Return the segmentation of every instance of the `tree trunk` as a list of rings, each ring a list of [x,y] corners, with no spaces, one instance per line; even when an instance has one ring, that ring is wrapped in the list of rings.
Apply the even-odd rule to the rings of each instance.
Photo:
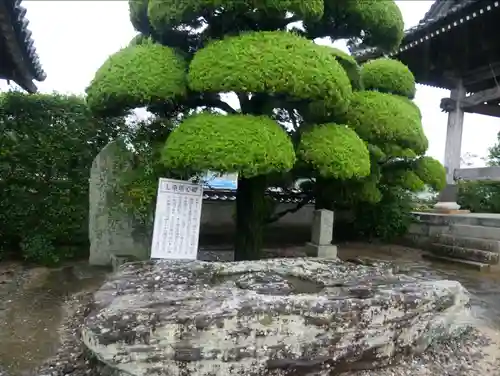
[[[253,178],[239,178],[236,203],[236,225],[235,248],[235,261],[250,260],[256,260],[261,258],[263,233],[265,214],[265,202],[266,176],[258,176]]]

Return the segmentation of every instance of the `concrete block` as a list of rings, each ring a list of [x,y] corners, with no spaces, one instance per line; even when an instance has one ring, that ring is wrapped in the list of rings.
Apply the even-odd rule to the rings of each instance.
[[[491,265],[498,264],[499,258],[499,254],[475,249],[456,246],[443,244],[435,243],[431,245],[431,250],[432,254],[439,256],[459,259],[466,260],[483,263]]]
[[[428,233],[429,237],[434,237],[442,235],[440,234],[445,234],[449,233],[449,226],[447,225],[436,225],[432,226],[433,225],[429,226],[429,230]]]
[[[423,254],[422,257],[429,260],[434,261],[461,266],[465,268],[481,271],[490,271],[491,265],[483,263],[466,260],[443,257],[437,256],[433,254]]]
[[[487,239],[470,237],[462,237],[450,234],[441,234],[437,239],[437,243],[442,244],[467,248],[477,249],[478,250],[496,253],[500,253],[500,241],[496,240]]]
[[[485,239],[496,240],[500,240],[500,228],[494,227],[489,227],[468,225],[454,224],[450,226],[450,234],[452,234],[461,237],[469,237]]]
[[[408,234],[417,235],[421,235],[428,236],[429,234],[429,225],[425,223],[413,223],[409,226],[408,233]]]

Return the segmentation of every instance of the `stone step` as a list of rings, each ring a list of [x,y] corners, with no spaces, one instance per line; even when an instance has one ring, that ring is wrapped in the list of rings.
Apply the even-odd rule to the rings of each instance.
[[[500,227],[490,227],[469,225],[453,224],[450,227],[450,233],[457,236],[464,237],[468,237],[485,239],[494,240],[500,240]]]
[[[490,252],[474,249],[450,245],[435,243],[431,244],[431,250],[432,254],[442,257],[447,257],[478,262],[489,264],[491,265],[498,264],[499,260],[499,254],[497,253]]]
[[[500,241],[488,239],[480,238],[459,236],[450,234],[439,234],[436,243],[448,245],[474,249],[496,253],[500,253]]]
[[[452,264],[461,266],[465,268],[481,271],[487,271],[490,269],[491,265],[484,263],[466,260],[446,257],[443,257],[428,253],[423,253],[422,257],[429,260],[448,264]]]

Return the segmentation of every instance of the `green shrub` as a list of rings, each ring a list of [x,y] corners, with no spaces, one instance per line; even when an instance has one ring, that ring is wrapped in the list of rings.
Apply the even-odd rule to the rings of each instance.
[[[363,202],[352,207],[352,221],[344,221],[336,222],[334,229],[336,240],[372,240],[377,239],[385,241],[391,241],[405,234],[407,231],[412,221],[411,211],[413,210],[411,194],[404,189],[396,188],[380,187],[381,195],[381,199],[376,203]]]
[[[469,182],[459,182],[458,203],[462,209],[469,210],[476,213],[500,213],[500,182],[492,181],[473,181]]]
[[[0,248],[5,256],[22,258],[31,262],[53,264],[68,258],[85,255],[88,248],[88,181],[92,162],[96,155],[123,126],[123,121],[114,119],[99,121],[92,118],[82,98],[53,94],[41,94],[27,95],[16,92],[0,94]]]

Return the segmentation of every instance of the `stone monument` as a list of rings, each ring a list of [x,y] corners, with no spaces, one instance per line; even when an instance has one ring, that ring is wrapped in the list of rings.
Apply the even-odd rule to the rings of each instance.
[[[115,188],[121,173],[130,167],[131,153],[121,141],[113,141],[103,148],[96,157],[92,165],[89,183],[89,235],[90,247],[89,264],[94,265],[109,265],[115,262],[113,257],[141,260],[149,259],[150,234],[143,234],[139,231],[140,227],[131,215],[120,209],[119,202],[114,198]]]
[[[306,244],[306,254],[316,256],[322,258],[337,258],[337,247],[331,244],[333,237],[334,212],[329,210],[321,209],[315,211],[313,217],[311,242]]]

